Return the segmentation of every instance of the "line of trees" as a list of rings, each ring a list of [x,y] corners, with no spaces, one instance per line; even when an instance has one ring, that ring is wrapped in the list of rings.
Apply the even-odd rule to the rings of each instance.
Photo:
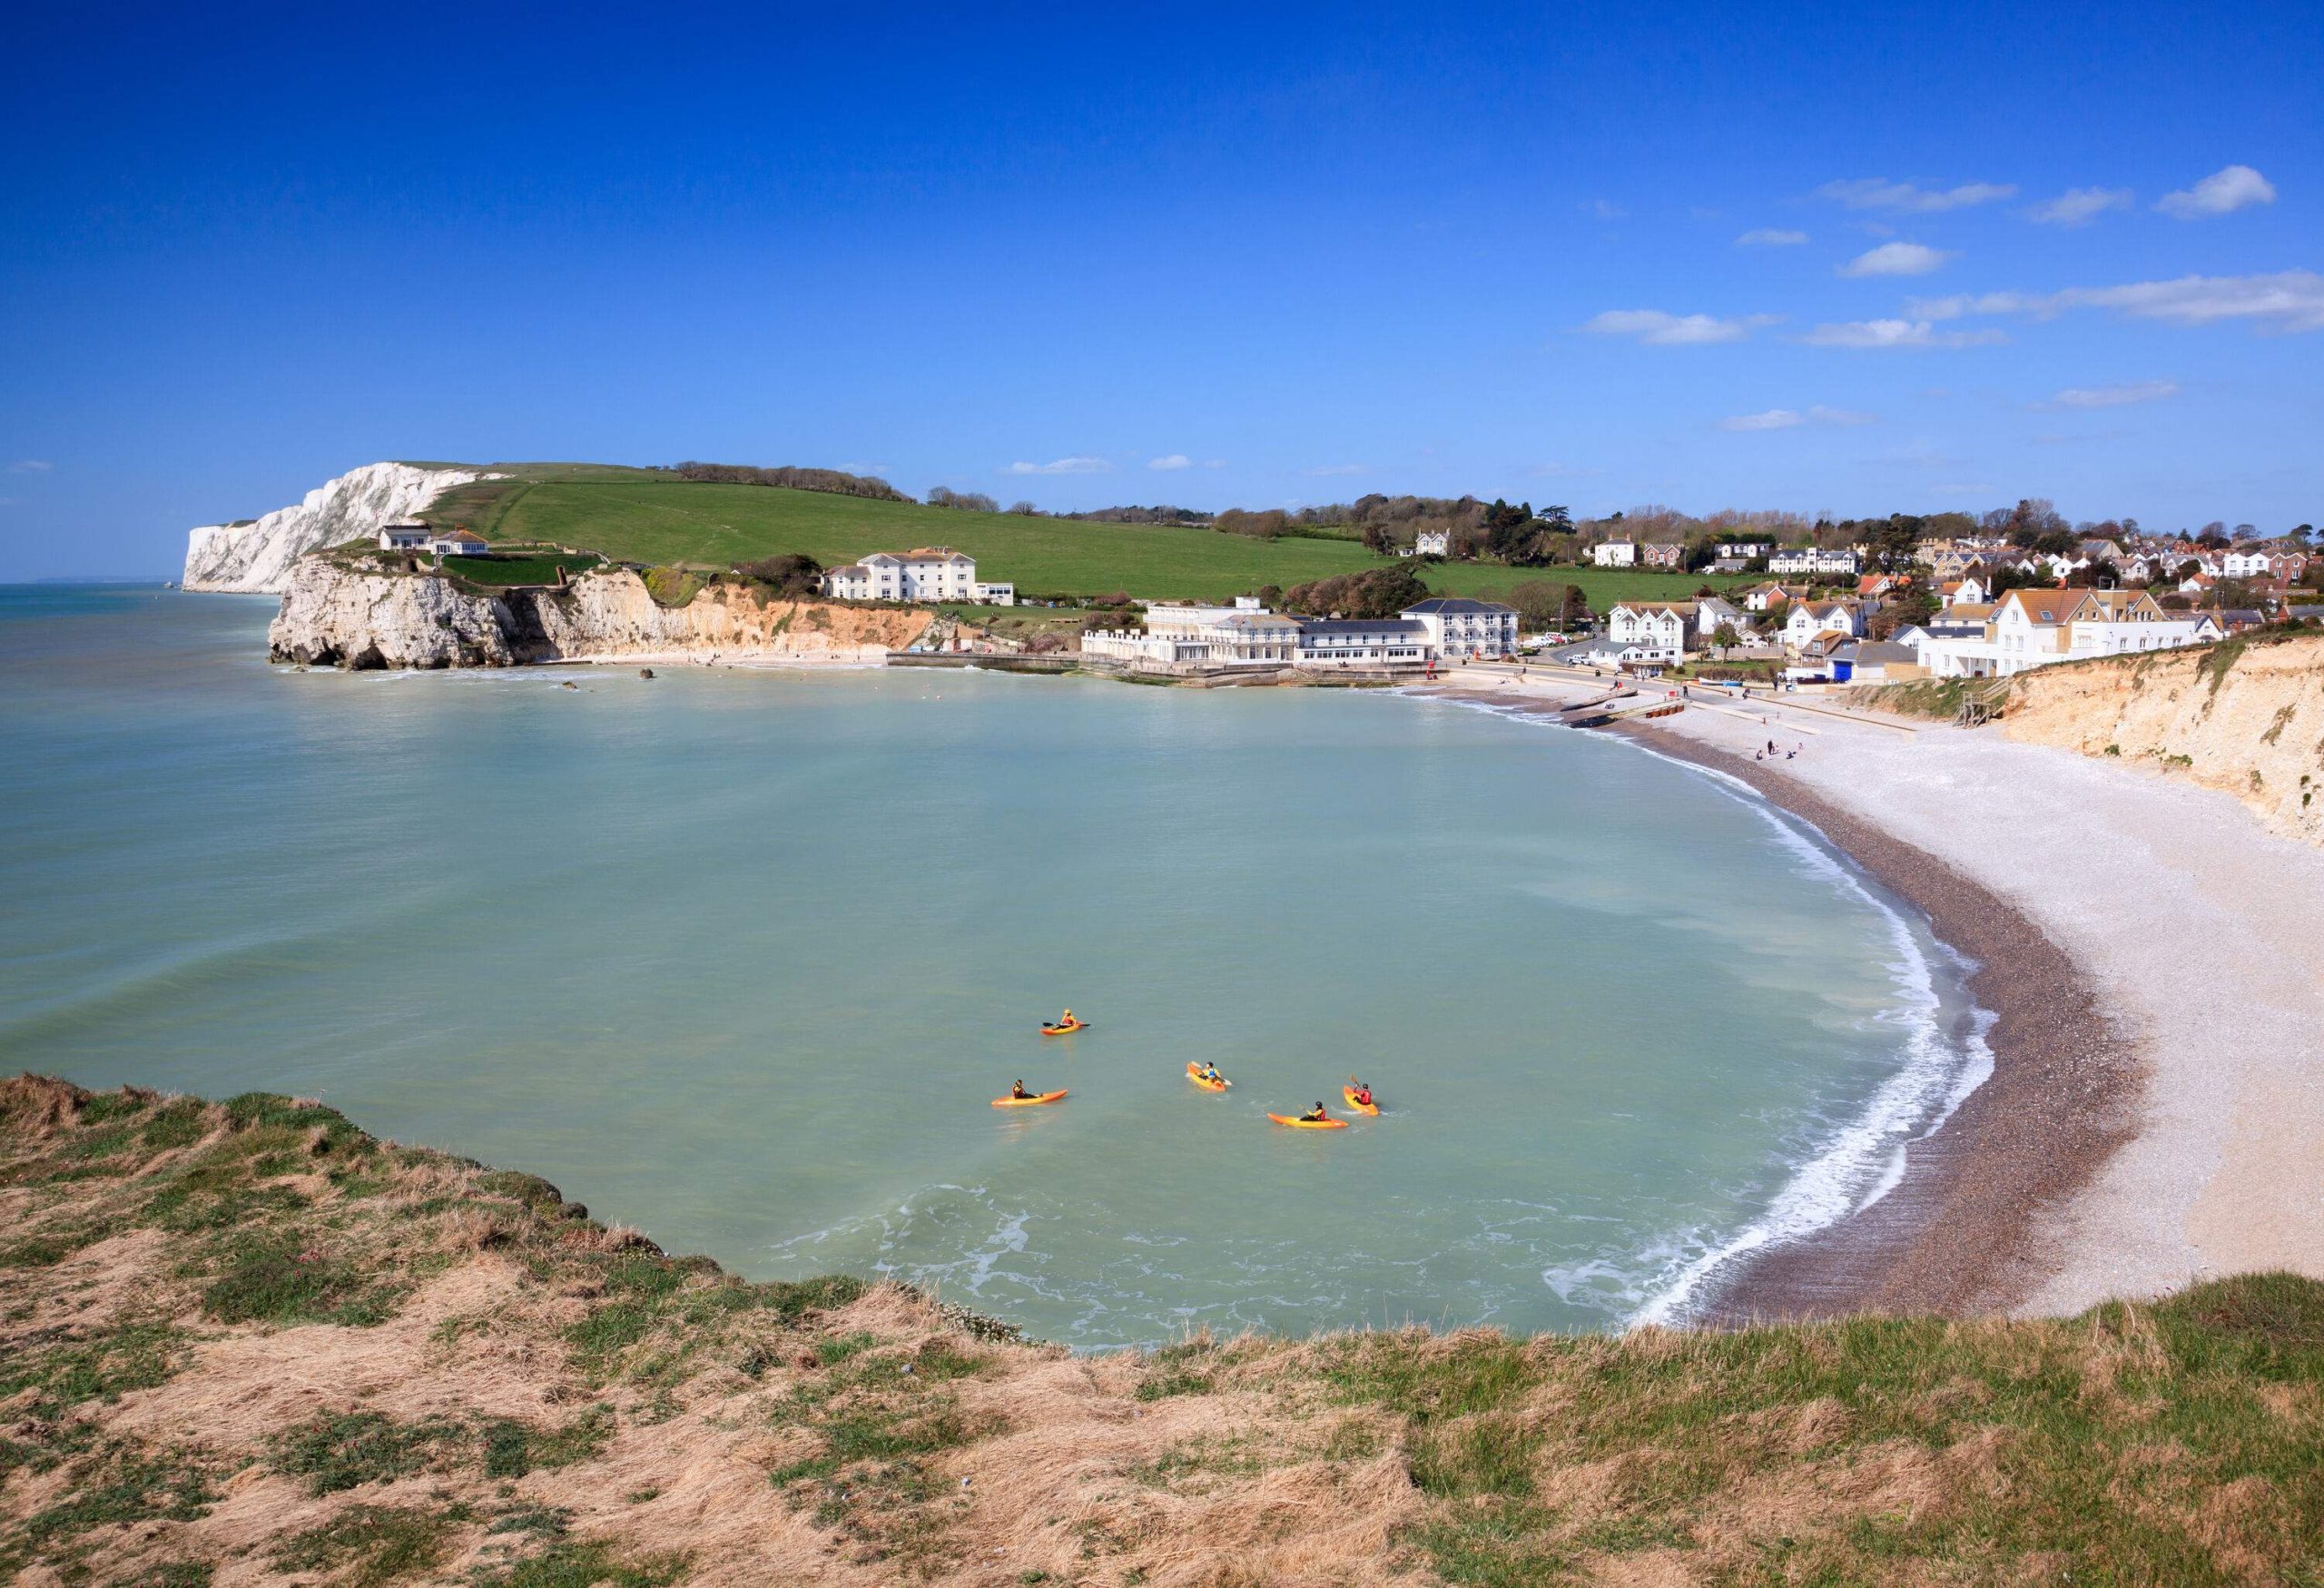
[[[788,466],[761,467],[686,461],[672,467],[669,471],[687,480],[774,487],[901,502],[911,502],[912,498],[880,478],[857,475],[832,469]]]

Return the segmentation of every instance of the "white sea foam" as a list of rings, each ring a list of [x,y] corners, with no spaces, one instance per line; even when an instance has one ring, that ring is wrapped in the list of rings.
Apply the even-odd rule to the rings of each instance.
[[[1840,1128],[1795,1172],[1758,1220],[1681,1266],[1632,1317],[1634,1325],[1680,1322],[1700,1300],[1706,1282],[1741,1256],[1808,1237],[1874,1205],[1902,1181],[1907,1145],[1937,1129],[1973,1089],[1991,1073],[1992,1059],[1984,1039],[1992,1017],[1981,1018],[1976,1031],[1963,1044],[1947,1041],[1933,967],[1906,916],[1882,899],[1814,836],[1814,829],[1723,771],[1694,767],[1758,813],[1806,871],[1874,908],[1886,922],[1895,956],[1887,964],[1898,1001],[1877,1019],[1903,1031],[1901,1063],[1853,1120]]]

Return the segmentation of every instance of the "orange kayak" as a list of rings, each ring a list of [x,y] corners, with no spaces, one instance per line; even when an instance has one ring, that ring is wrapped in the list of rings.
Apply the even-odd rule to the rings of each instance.
[[[991,1107],[1005,1108],[1050,1104],[1065,1098],[1068,1094],[1066,1089],[1025,1098],[1006,1097],[992,1100]]]
[[[1320,1120],[1311,1120],[1270,1112],[1267,1116],[1275,1123],[1294,1128],[1317,1129],[1335,1129],[1347,1128],[1346,1121],[1329,1118]]]
[[[1343,1087],[1343,1096],[1346,1106],[1358,1112],[1371,1116],[1377,1116],[1381,1111],[1376,1102],[1369,1103],[1359,1101],[1354,1089],[1351,1087]]]
[[[1049,1035],[1067,1034],[1088,1028],[1092,1023],[1077,1020],[1069,1024],[1061,1024],[1049,1022],[1042,1022],[1040,1034]]]
[[[1187,1071],[1189,1080],[1204,1090],[1214,1091],[1224,1091],[1233,1083],[1223,1079],[1215,1081],[1206,1079],[1200,1073],[1202,1067],[1197,1061],[1187,1061]]]

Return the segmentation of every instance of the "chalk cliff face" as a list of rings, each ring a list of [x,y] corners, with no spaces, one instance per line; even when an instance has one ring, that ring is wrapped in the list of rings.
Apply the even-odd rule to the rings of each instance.
[[[713,585],[683,607],[662,607],[633,570],[608,569],[582,574],[564,588],[519,588],[497,595],[473,594],[436,575],[353,572],[324,558],[309,558],[296,565],[269,636],[271,659],[363,668],[500,666],[569,659],[683,657],[700,660],[875,662],[926,636],[937,619],[928,611],[857,608],[813,601],[763,599],[749,589]]]
[[[248,524],[196,528],[191,531],[182,583],[188,590],[273,593],[286,588],[293,564],[306,553],[375,531],[384,524],[408,521],[442,490],[487,477],[478,470],[416,468],[409,464],[383,462],[361,467],[311,491],[300,504],[273,511]]]
[[[2000,726],[2005,736],[2145,765],[2235,794],[2275,833],[2324,844],[2324,636],[2149,654],[2109,663],[2043,667],[2019,676],[2010,689]]]

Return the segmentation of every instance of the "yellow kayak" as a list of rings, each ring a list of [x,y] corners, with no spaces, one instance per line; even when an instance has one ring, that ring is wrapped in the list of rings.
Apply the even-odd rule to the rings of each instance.
[[[996,1108],[1007,1108],[1050,1104],[1065,1098],[1068,1094],[1067,1090],[1061,1089],[1054,1091],[1024,1098],[1007,1097],[992,1100],[992,1106]]]
[[[1186,1068],[1188,1078],[1198,1087],[1213,1091],[1223,1091],[1233,1084],[1223,1078],[1214,1080],[1207,1079],[1201,1073],[1202,1067],[1197,1061],[1188,1061]]]
[[[1070,1023],[1043,1022],[1040,1028],[1042,1035],[1067,1034],[1088,1028],[1091,1023],[1077,1020]]]
[[[1335,1129],[1347,1128],[1346,1121],[1329,1118],[1319,1120],[1312,1120],[1269,1112],[1267,1117],[1275,1123],[1293,1128],[1315,1129]]]
[[[1358,1100],[1354,1087],[1343,1087],[1343,1095],[1345,1105],[1354,1110],[1370,1116],[1376,1116],[1381,1112],[1376,1101],[1365,1102]]]

